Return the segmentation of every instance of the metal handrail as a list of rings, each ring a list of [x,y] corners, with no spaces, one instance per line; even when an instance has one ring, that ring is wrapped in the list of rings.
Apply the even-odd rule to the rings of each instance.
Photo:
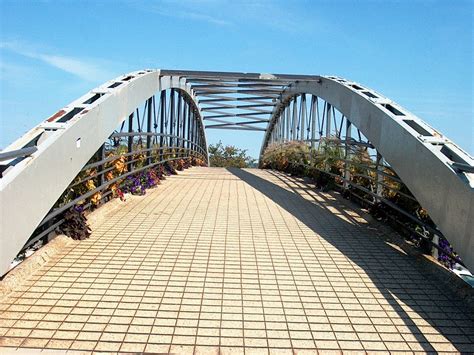
[[[352,187],[373,197],[376,201],[381,203],[403,215],[409,219],[417,225],[422,226],[432,234],[444,237],[442,233],[437,229],[422,221],[408,212],[402,209],[394,203],[386,198],[375,193],[362,186],[359,185],[341,175],[336,174],[317,167],[297,162],[290,162],[290,164],[300,166],[306,168],[315,169],[322,173],[338,178],[345,182]],[[447,253],[437,244],[424,235],[407,225],[399,221],[389,214],[382,210],[382,213],[399,224],[399,225],[422,238],[431,245],[448,256],[452,260],[462,265],[464,265],[462,261],[457,257]],[[335,182],[335,185],[342,189],[349,192],[353,196],[362,200],[371,206],[375,205],[374,201],[371,201],[357,194],[350,189],[344,189],[343,184],[339,184]],[[417,200],[407,195],[404,197],[410,197],[413,201]]]
[[[14,159],[22,157],[29,156],[36,152],[39,149],[35,146],[31,146],[33,147],[28,147],[10,151],[2,152],[0,152],[0,161],[5,161]]]

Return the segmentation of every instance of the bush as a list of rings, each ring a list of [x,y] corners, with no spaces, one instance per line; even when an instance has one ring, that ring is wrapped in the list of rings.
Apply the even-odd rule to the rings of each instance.
[[[209,150],[209,155],[210,165],[214,167],[225,167],[246,168],[254,166],[256,160],[247,155],[247,151],[236,147],[231,145],[224,146],[220,140],[216,145],[209,145],[208,152]]]
[[[310,154],[309,147],[303,143],[295,141],[281,144],[273,144],[268,147],[264,153],[262,161],[262,168],[268,168],[291,173],[293,169],[295,169],[297,165],[308,165],[310,158]]]

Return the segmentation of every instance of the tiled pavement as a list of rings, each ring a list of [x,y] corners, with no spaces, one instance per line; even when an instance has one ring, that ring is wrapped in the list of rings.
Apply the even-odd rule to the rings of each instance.
[[[395,351],[469,352],[474,350],[474,322],[462,303],[418,268],[416,260],[386,243],[376,222],[367,222],[357,209],[335,195],[319,192],[297,179],[266,171],[193,168],[169,179],[142,198],[133,199],[94,224],[91,238],[74,244],[49,261],[0,305],[0,345],[14,349],[50,349],[117,352],[236,353],[310,353],[346,350],[374,352]]]

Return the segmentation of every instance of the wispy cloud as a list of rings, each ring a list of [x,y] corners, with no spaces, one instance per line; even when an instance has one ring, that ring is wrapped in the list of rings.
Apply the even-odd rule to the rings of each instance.
[[[35,46],[19,41],[7,41],[0,43],[0,49],[5,49],[22,56],[34,59],[73,75],[84,80],[93,82],[102,80],[105,78],[109,79],[112,76],[110,72],[101,65],[99,60],[95,60],[78,58],[57,54],[53,54],[47,51],[39,49]]]
[[[227,20],[217,17],[202,13],[190,11],[170,11],[159,9],[154,9],[153,11],[158,14],[163,16],[175,18],[195,20],[209,23],[214,25],[223,26],[230,26],[234,24]]]
[[[141,2],[132,2],[133,6],[137,7],[144,11],[151,11],[159,15],[172,18],[205,22],[212,25],[232,27],[244,25],[245,23],[258,24],[271,29],[292,33],[307,30],[315,26],[314,19],[311,21],[303,14],[294,13],[288,7],[284,7],[277,1],[253,0],[254,1],[205,0],[182,0],[178,2],[173,0],[159,0],[152,3],[147,2],[146,6]]]
[[[270,29],[288,33],[298,33],[302,31],[308,31],[312,28],[319,25],[317,20],[309,21],[306,15],[302,13],[296,12],[292,9],[291,2],[286,2],[286,6],[282,6],[278,1],[262,1],[257,0],[249,2],[244,2],[238,5],[233,12],[235,15],[240,17],[242,21],[246,21],[260,24]]]

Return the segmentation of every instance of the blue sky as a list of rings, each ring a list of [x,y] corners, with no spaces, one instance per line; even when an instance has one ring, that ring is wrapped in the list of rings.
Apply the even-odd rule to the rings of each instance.
[[[15,1],[0,0],[0,148],[4,147],[32,127],[76,98],[107,80],[129,71],[150,68],[336,75],[355,81],[374,89],[400,104],[452,139],[472,155],[474,151],[473,86],[473,1],[264,1],[260,0],[246,1],[190,0],[168,1]],[[212,143],[219,140],[248,150],[253,156],[257,157],[263,134],[234,131],[208,130],[208,141]]]

